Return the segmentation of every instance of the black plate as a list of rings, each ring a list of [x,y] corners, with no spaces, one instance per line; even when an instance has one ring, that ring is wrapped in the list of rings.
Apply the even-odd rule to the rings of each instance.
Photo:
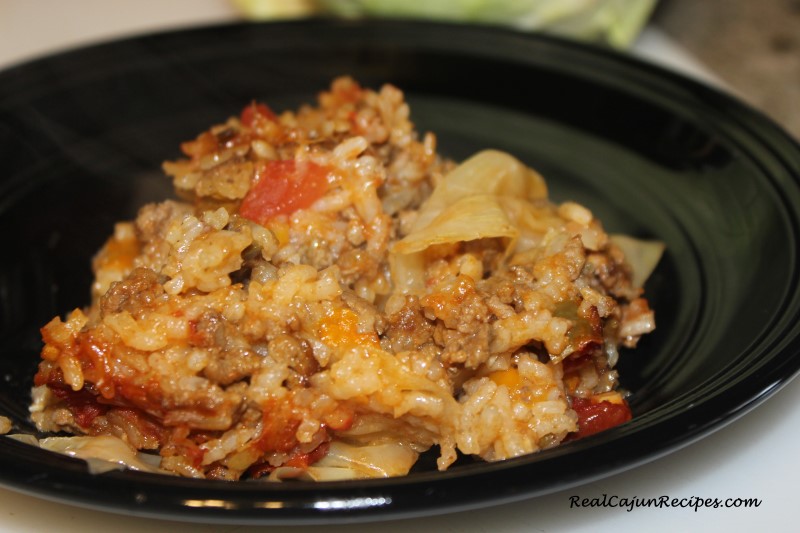
[[[545,173],[556,200],[574,199],[589,206],[611,231],[664,240],[668,252],[646,287],[659,324],[634,353],[624,353],[620,368],[624,386],[633,391],[634,421],[608,432],[540,454],[493,464],[462,464],[440,474],[425,463],[406,478],[352,482],[263,484],[202,481],[130,472],[90,475],[82,462],[0,438],[0,481],[8,487],[44,497],[105,510],[186,520],[269,524],[376,520],[454,511],[528,498],[581,484],[642,464],[688,444],[742,415],[790,380],[800,367],[800,294],[798,290],[798,232],[800,224],[800,149],[779,128],[741,103],[697,83],[609,51],[498,29],[387,21],[351,22],[314,21],[261,25],[233,25],[147,36],[67,53],[17,67],[0,74],[0,249],[4,250],[0,275],[0,412],[13,418],[18,430],[26,430],[29,387],[40,347],[38,328],[52,317],[87,302],[90,279],[89,261],[119,219],[131,218],[143,203],[170,195],[171,183],[159,173],[160,161],[178,156],[178,143],[236,112],[254,97],[282,110],[309,101],[337,75],[351,74],[368,87],[390,82],[405,90],[418,128],[437,132],[442,152],[459,159],[488,146],[508,151]]]

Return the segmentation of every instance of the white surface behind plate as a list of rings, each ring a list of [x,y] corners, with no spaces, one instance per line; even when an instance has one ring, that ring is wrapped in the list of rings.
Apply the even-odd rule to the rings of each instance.
[[[770,400],[735,423],[690,446],[644,466],[601,481],[544,497],[482,510],[376,524],[324,526],[326,533],[363,531],[396,532],[503,532],[690,531],[794,531],[791,525],[800,515],[795,497],[799,464],[796,444],[800,438],[800,381],[796,380]],[[235,19],[236,14],[225,0],[0,0],[0,68],[68,47],[146,31]],[[169,533],[283,531],[288,528],[200,525],[117,515],[49,502],[0,488],[0,533],[45,531],[83,533],[95,531]],[[620,508],[570,509],[570,496],[593,498],[605,495],[623,498],[757,498],[763,501],[759,508],[719,509],[640,508],[629,511]],[[648,28],[633,50],[635,54],[719,86],[718,78],[656,29]],[[319,527],[292,527],[291,532],[319,531]],[[474,489],[491,491],[491,487],[478,487]]]

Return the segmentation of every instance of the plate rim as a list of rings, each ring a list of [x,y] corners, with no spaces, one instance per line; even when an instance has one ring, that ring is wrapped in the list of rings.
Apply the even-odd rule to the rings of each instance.
[[[246,31],[258,27],[290,27],[300,24],[304,26],[319,24],[343,27],[387,27],[396,25],[448,29],[468,34],[472,32],[517,42],[540,43],[584,57],[601,58],[607,63],[615,64],[634,77],[643,72],[648,83],[654,79],[669,80],[669,90],[681,89],[706,102],[714,101],[714,112],[723,113],[751,136],[755,135],[763,148],[788,167],[800,167],[800,145],[765,115],[730,95],[664,68],[606,49],[590,48],[586,45],[551,36],[525,34],[502,28],[423,21],[349,21],[316,19],[304,21],[252,23],[235,22],[176,30],[160,31],[79,47],[16,65],[0,73],[0,80],[13,76],[22,76],[51,62],[71,58],[110,46],[168,38],[173,35],[221,31]],[[192,515],[184,512],[187,508],[147,509],[148,497],[137,499],[137,493],[125,504],[111,502],[99,506],[80,495],[71,494],[63,498],[49,489],[9,479],[4,467],[0,472],[0,484],[34,495],[85,507],[157,517],[172,516],[190,521],[260,524],[290,524],[371,521],[442,513],[524,499],[554,491],[542,489],[513,496],[507,494],[476,502],[452,502],[448,505],[413,509],[385,509],[381,502],[365,503],[365,507],[313,508],[316,514],[308,515],[305,505],[312,501],[297,502],[299,512],[278,516],[246,509],[205,508]],[[595,478],[605,477],[637,466],[684,447],[736,420],[760,404],[794,379],[800,371],[800,343],[795,334],[792,356],[778,366],[767,369],[758,383],[735,384],[745,390],[737,405],[727,409],[717,420],[698,425],[693,432],[650,452],[641,454],[633,463],[614,465],[594,473]],[[542,460],[526,457],[479,467],[486,475],[566,457],[578,450],[608,448],[638,427],[630,425],[592,439],[559,448]],[[421,482],[419,477],[351,482],[326,482],[327,486],[308,491],[323,494],[338,490],[358,492],[366,483],[370,488],[403,487]],[[196,484],[199,495],[216,494],[222,485],[226,492],[249,495],[256,492],[279,492],[249,485],[233,488],[225,482],[204,481]],[[19,468],[38,460],[38,456],[9,455],[8,439],[0,439],[0,465]],[[456,482],[465,477],[474,478],[472,472],[461,470],[432,474],[441,482]],[[589,482],[582,477],[558,486],[558,490]],[[105,485],[120,476],[112,474],[91,478]],[[162,485],[145,480],[150,474],[132,473],[142,479],[142,484]],[[659,421],[649,426],[636,429],[637,434],[658,427]],[[289,493],[300,492],[293,488],[282,487],[280,491]],[[198,480],[181,480],[179,484],[192,483]],[[131,483],[127,471],[122,481]],[[336,497],[328,495],[324,501],[335,501]],[[10,447],[17,454],[17,444]],[[0,89],[0,104],[4,103]],[[71,467],[66,472],[74,475]]]

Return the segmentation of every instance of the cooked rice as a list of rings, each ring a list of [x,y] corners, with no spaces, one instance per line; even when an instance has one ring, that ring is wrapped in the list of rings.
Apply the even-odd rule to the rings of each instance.
[[[258,103],[182,145],[186,158],[163,164],[182,199],[143,206],[134,222],[120,222],[93,262],[92,305],[51,321],[41,330],[45,344],[35,384],[32,417],[40,431],[118,437],[135,449],[161,454],[161,468],[186,476],[225,479],[296,476],[331,467],[313,479],[404,474],[421,452],[438,445],[440,470],[449,467],[460,453],[494,461],[535,452],[592,431],[584,420],[588,404],[612,425],[629,417],[614,368],[620,345],[631,346],[654,326],[652,313],[631,280],[630,268],[589,210],[574,203],[537,202],[537,230],[522,249],[497,235],[427,246],[418,256],[423,262],[421,291],[402,290],[393,282],[393,261],[399,242],[412,232],[421,207],[456,164],[437,154],[435,135],[415,132],[402,92],[389,84],[374,92],[344,76],[319,96],[318,105],[276,115]],[[256,190],[258,182],[283,171],[288,192]],[[265,209],[258,194],[275,197]],[[303,174],[319,170],[323,182]]]
[[[4,435],[10,432],[13,426],[12,422],[9,418],[4,416],[0,416],[0,435]]]

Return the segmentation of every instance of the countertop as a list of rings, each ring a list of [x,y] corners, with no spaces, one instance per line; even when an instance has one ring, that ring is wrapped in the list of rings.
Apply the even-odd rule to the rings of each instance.
[[[795,444],[800,436],[800,380],[795,380],[762,405],[735,422],[700,441],[643,466],[575,489],[515,503],[467,512],[372,524],[324,527],[327,532],[354,531],[482,532],[631,531],[789,531],[791,520],[800,517],[794,498],[798,463]],[[0,5],[0,68],[62,49],[152,30],[232,20],[239,16],[225,0],[140,0],[136,1],[74,0],[69,2],[5,0]],[[286,530],[281,528],[189,524],[113,514],[44,501],[39,498],[0,488],[0,532],[46,531],[75,532],[110,530],[120,533],[139,531],[181,533],[271,531]],[[730,71],[719,73],[681,43],[695,41],[681,37],[676,12],[662,12],[636,43],[631,53],[729,91],[758,106],[759,99],[750,88],[730,84]],[[605,495],[623,498],[756,498],[762,501],[758,508],[689,509],[679,508],[571,508],[571,497],[600,498]],[[300,526],[291,528],[293,532],[316,531],[321,528]],[[785,128],[794,127],[794,118],[783,116]]]
[[[755,2],[751,0],[661,0],[650,22],[709,68],[730,87],[735,87],[741,98],[764,112],[800,140],[800,0],[764,0]]]

